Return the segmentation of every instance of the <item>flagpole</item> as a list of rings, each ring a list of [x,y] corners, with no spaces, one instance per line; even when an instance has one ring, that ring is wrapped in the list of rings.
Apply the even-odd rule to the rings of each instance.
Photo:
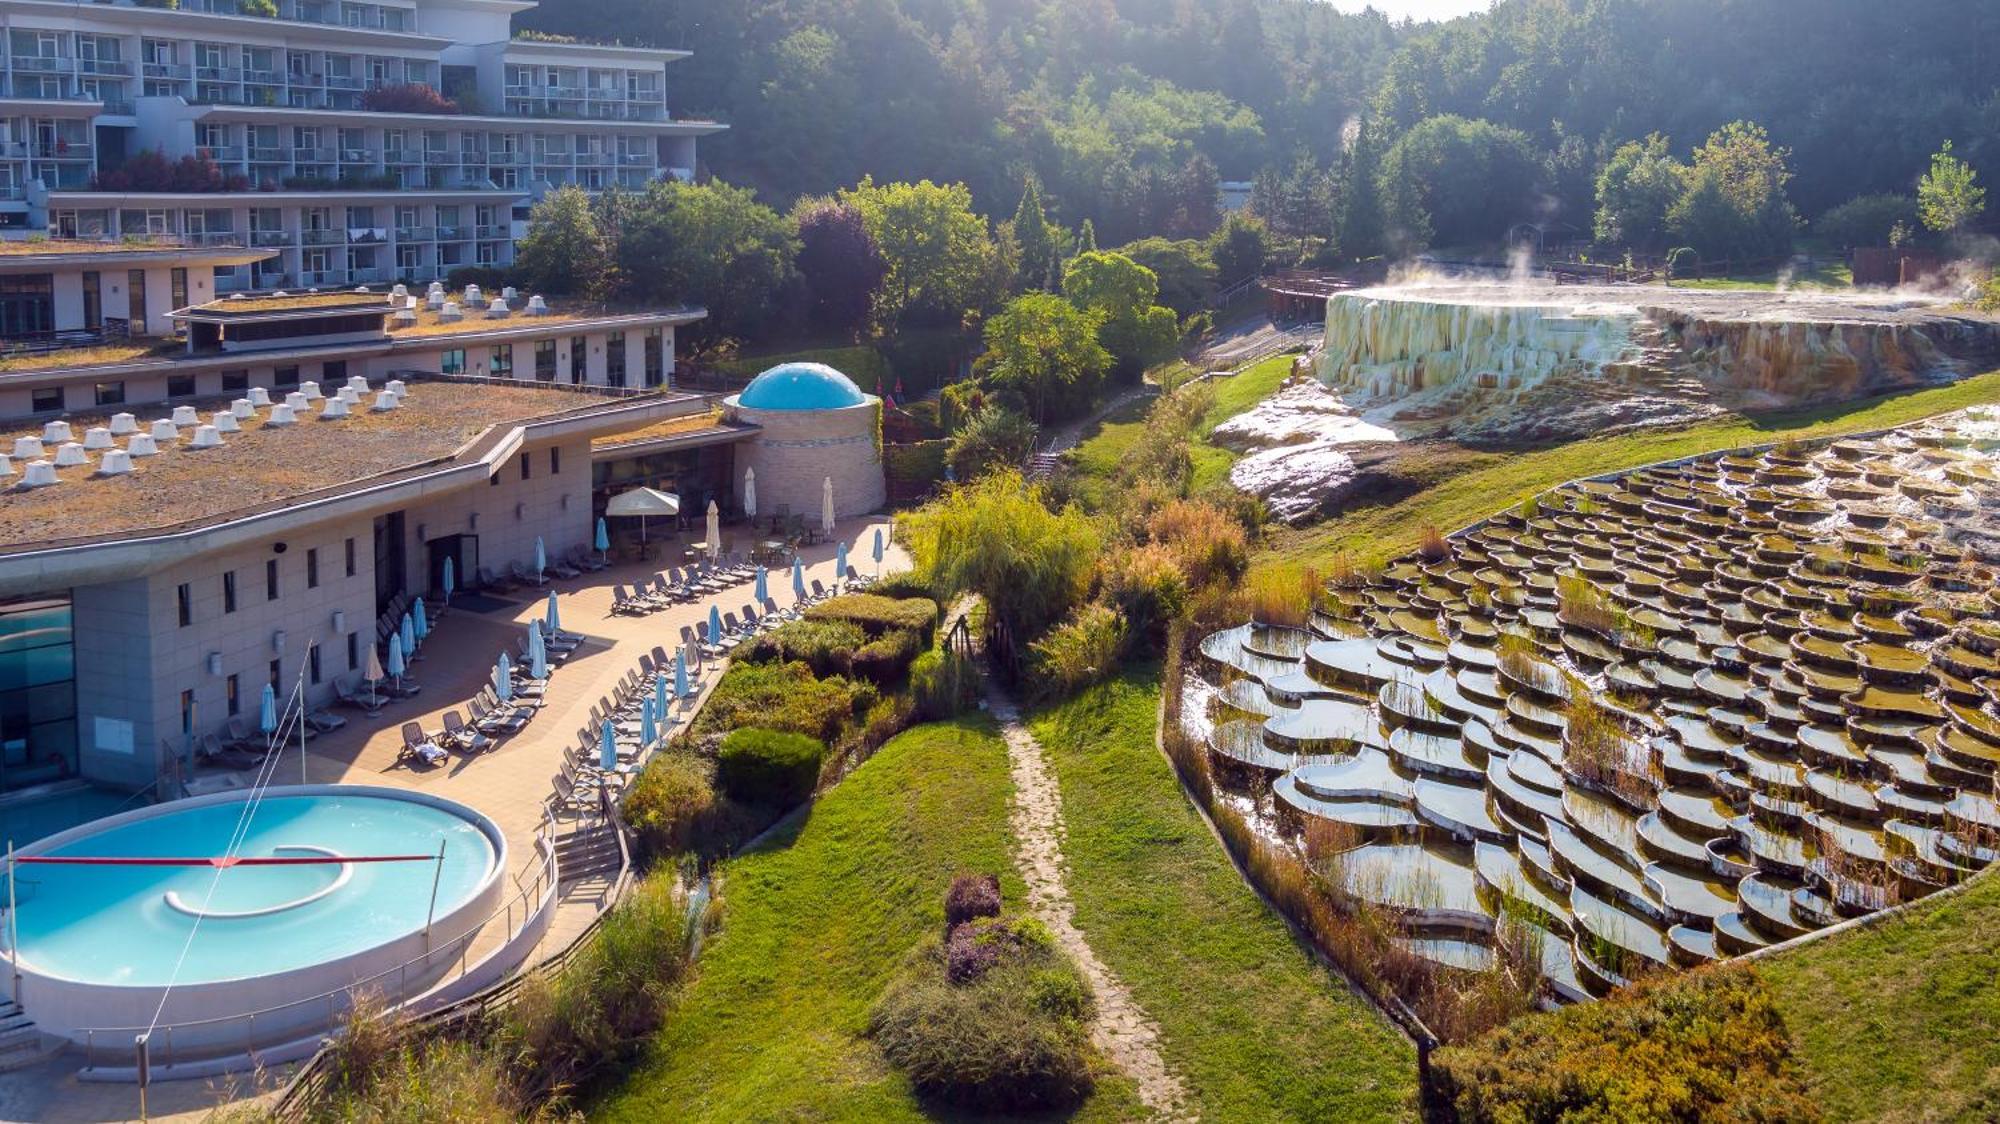
[[[434,918],[436,900],[441,879],[442,863],[448,838],[440,837],[429,907],[424,933],[427,955],[431,950],[431,929]]]
[[[13,1002],[19,1007],[21,996],[21,977],[18,966],[18,926],[14,852],[13,842],[10,837],[7,844],[8,888],[8,951],[11,973]]]

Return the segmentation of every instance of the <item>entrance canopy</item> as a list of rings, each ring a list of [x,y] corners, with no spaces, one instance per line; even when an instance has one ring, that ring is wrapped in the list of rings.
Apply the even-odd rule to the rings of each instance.
[[[679,501],[677,497],[647,487],[638,487],[613,497],[606,503],[605,514],[612,517],[627,516],[645,517],[650,516],[674,516],[679,514]]]

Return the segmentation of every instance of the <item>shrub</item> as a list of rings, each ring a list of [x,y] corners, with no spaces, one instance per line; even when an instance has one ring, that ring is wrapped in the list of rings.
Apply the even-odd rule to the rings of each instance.
[[[362,108],[369,111],[453,115],[462,112],[458,103],[446,97],[430,85],[422,83],[408,83],[374,88],[364,92],[361,99]]]
[[[858,626],[872,636],[880,636],[892,630],[902,629],[916,631],[921,647],[931,644],[939,613],[937,602],[924,598],[897,599],[875,593],[856,593],[839,596],[806,608],[805,618],[814,621],[844,621]]]
[[[1040,487],[1026,484],[1017,474],[1001,472],[951,490],[927,506],[902,518],[905,538],[918,566],[941,600],[949,602],[965,591],[982,594],[994,615],[1020,640],[1033,639],[1083,598],[1101,548],[1100,527],[1074,507],[1053,513],[1044,505]]]
[[[1022,465],[1034,448],[1038,430],[1030,419],[1010,409],[990,403],[971,415],[951,438],[947,457],[958,479],[970,480],[996,467]]]
[[[732,731],[723,739],[718,756],[718,780],[731,797],[744,802],[790,808],[809,797],[818,780],[825,744],[807,735],[754,727],[744,727]]]
[[[810,619],[788,622],[775,630],[761,635],[739,649],[736,659],[754,663],[779,663],[803,660],[819,678],[847,674],[853,657],[869,640],[859,626],[847,621]]]
[[[1242,526],[1221,507],[1198,500],[1176,500],[1154,512],[1147,523],[1148,537],[1170,550],[1192,586],[1203,586],[1219,580],[1231,580],[1241,576],[1248,563],[1248,542]]]
[[[626,822],[636,835],[641,850],[651,856],[664,857],[688,849],[715,807],[715,794],[708,768],[699,760],[685,753],[659,754],[645,766],[623,797],[622,810]]]
[[[1102,604],[1093,604],[1083,608],[1031,646],[1035,665],[1034,687],[1046,698],[1064,697],[1114,672],[1127,635],[1124,621],[1114,609]]]
[[[976,707],[979,691],[977,669],[971,660],[953,651],[933,649],[921,653],[912,664],[910,671],[910,691],[918,716],[927,721],[945,720]]]
[[[956,876],[947,892],[945,900],[945,916],[948,929],[976,919],[1000,916],[1002,902],[1000,884],[997,874],[980,875],[966,874]]]
[[[1439,1050],[1431,1060],[1436,1089],[1462,1121],[1608,1119],[1805,1121],[1821,1118],[1802,1084],[1788,1031],[1771,994],[1749,967],[1722,966],[1642,982],[1598,1002],[1517,1020],[1465,1046]]]
[[[1168,623],[1180,615],[1186,604],[1188,582],[1170,549],[1158,543],[1118,549],[1105,557],[1100,572],[1104,595],[1124,618],[1128,629],[1133,635],[1159,639]]]
[[[1319,573],[1311,567],[1280,565],[1253,571],[1244,591],[1251,618],[1259,623],[1303,628],[1309,623],[1311,610],[1322,587]]]
[[[910,665],[922,648],[916,632],[904,629],[895,629],[853,651],[850,662],[851,674],[884,687],[892,686],[902,681]]]
[[[867,701],[859,707],[862,714],[876,696],[872,685],[856,685],[841,677],[819,678],[802,660],[782,664],[734,662],[703,707],[690,732],[696,739],[751,725],[794,732],[831,742],[857,713],[857,695],[865,688]]]

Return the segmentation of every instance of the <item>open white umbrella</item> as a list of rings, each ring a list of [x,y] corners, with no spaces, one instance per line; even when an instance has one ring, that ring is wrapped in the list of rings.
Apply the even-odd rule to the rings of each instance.
[[[646,539],[646,520],[651,517],[671,517],[679,515],[680,505],[677,497],[647,487],[638,487],[612,497],[607,503],[604,515],[614,517],[636,517],[640,519],[642,547]]]
[[[754,521],[757,514],[757,508],[754,467],[745,469],[743,496],[743,511],[746,518]]]
[[[821,520],[822,531],[830,536],[834,532],[836,520],[833,493],[833,484],[830,475],[824,477]]]
[[[370,688],[370,702],[372,707],[375,700],[375,685],[385,677],[384,670],[374,645],[370,644],[367,648],[366,659],[363,676]]]
[[[720,551],[720,513],[716,502],[712,499],[708,506],[706,516],[706,546],[711,560],[716,558]]]

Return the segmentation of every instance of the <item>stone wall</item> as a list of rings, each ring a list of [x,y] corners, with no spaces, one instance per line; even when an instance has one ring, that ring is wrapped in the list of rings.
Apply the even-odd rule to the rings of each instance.
[[[824,479],[832,477],[836,515],[842,518],[879,511],[887,500],[879,433],[880,399],[870,395],[862,405],[830,410],[796,411],[758,410],[741,406],[733,396],[727,403],[739,420],[760,426],[761,433],[739,445],[734,492],[741,507],[744,468],[755,468],[758,514],[768,517],[782,505],[816,523],[821,510]]]

